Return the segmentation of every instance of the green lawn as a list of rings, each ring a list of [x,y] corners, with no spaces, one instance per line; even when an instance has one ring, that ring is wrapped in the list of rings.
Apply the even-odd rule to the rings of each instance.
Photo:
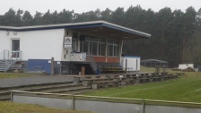
[[[114,97],[133,98],[149,99],[162,100],[180,101],[197,102],[201,102],[201,73],[197,72],[185,72],[185,76],[183,76],[177,79],[160,82],[156,82],[143,84],[137,85],[133,85],[121,87],[111,88],[90,91],[85,93],[85,95],[99,96]],[[143,67],[142,71],[152,72],[154,71],[153,67],[152,69],[149,68],[147,69]],[[169,69],[168,68],[168,72],[173,73],[177,73],[178,71],[176,72],[172,71]]]
[[[23,77],[32,76],[32,74],[24,73],[9,73],[5,72],[4,74],[4,72],[0,72],[0,79],[7,78],[16,78]]]
[[[24,104],[14,103],[10,102],[0,101],[0,113],[91,113],[93,112],[81,111],[68,110],[54,109],[45,107],[37,105]]]

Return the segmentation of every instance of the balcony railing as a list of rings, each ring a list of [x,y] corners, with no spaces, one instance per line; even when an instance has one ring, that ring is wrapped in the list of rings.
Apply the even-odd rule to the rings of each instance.
[[[21,60],[22,58],[22,51],[15,51],[3,50],[0,54],[0,60]]]

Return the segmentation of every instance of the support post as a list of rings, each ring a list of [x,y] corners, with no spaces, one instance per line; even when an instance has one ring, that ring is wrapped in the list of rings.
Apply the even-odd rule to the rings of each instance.
[[[54,57],[52,57],[51,60],[51,75],[54,75]]]
[[[143,98],[142,103],[142,113],[145,113],[145,100]]]
[[[125,59],[125,70],[127,73],[127,67],[128,69],[127,64],[127,59]]]
[[[81,75],[84,76],[85,74],[85,67],[83,65],[81,68]]]
[[[11,91],[11,96],[10,94],[11,98],[10,101],[13,102],[13,93],[15,92]]]
[[[75,110],[75,96],[73,94],[72,101],[72,110]]]

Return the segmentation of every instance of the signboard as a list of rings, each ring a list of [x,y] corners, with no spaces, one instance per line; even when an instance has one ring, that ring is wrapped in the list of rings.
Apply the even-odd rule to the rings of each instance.
[[[72,48],[72,37],[67,36],[65,37],[64,38],[64,48],[67,49]]]

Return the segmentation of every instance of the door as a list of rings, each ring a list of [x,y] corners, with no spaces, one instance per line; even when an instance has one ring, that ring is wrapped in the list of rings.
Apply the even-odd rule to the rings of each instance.
[[[20,40],[16,39],[13,39],[12,42],[12,48],[11,57],[14,58],[20,58]]]

